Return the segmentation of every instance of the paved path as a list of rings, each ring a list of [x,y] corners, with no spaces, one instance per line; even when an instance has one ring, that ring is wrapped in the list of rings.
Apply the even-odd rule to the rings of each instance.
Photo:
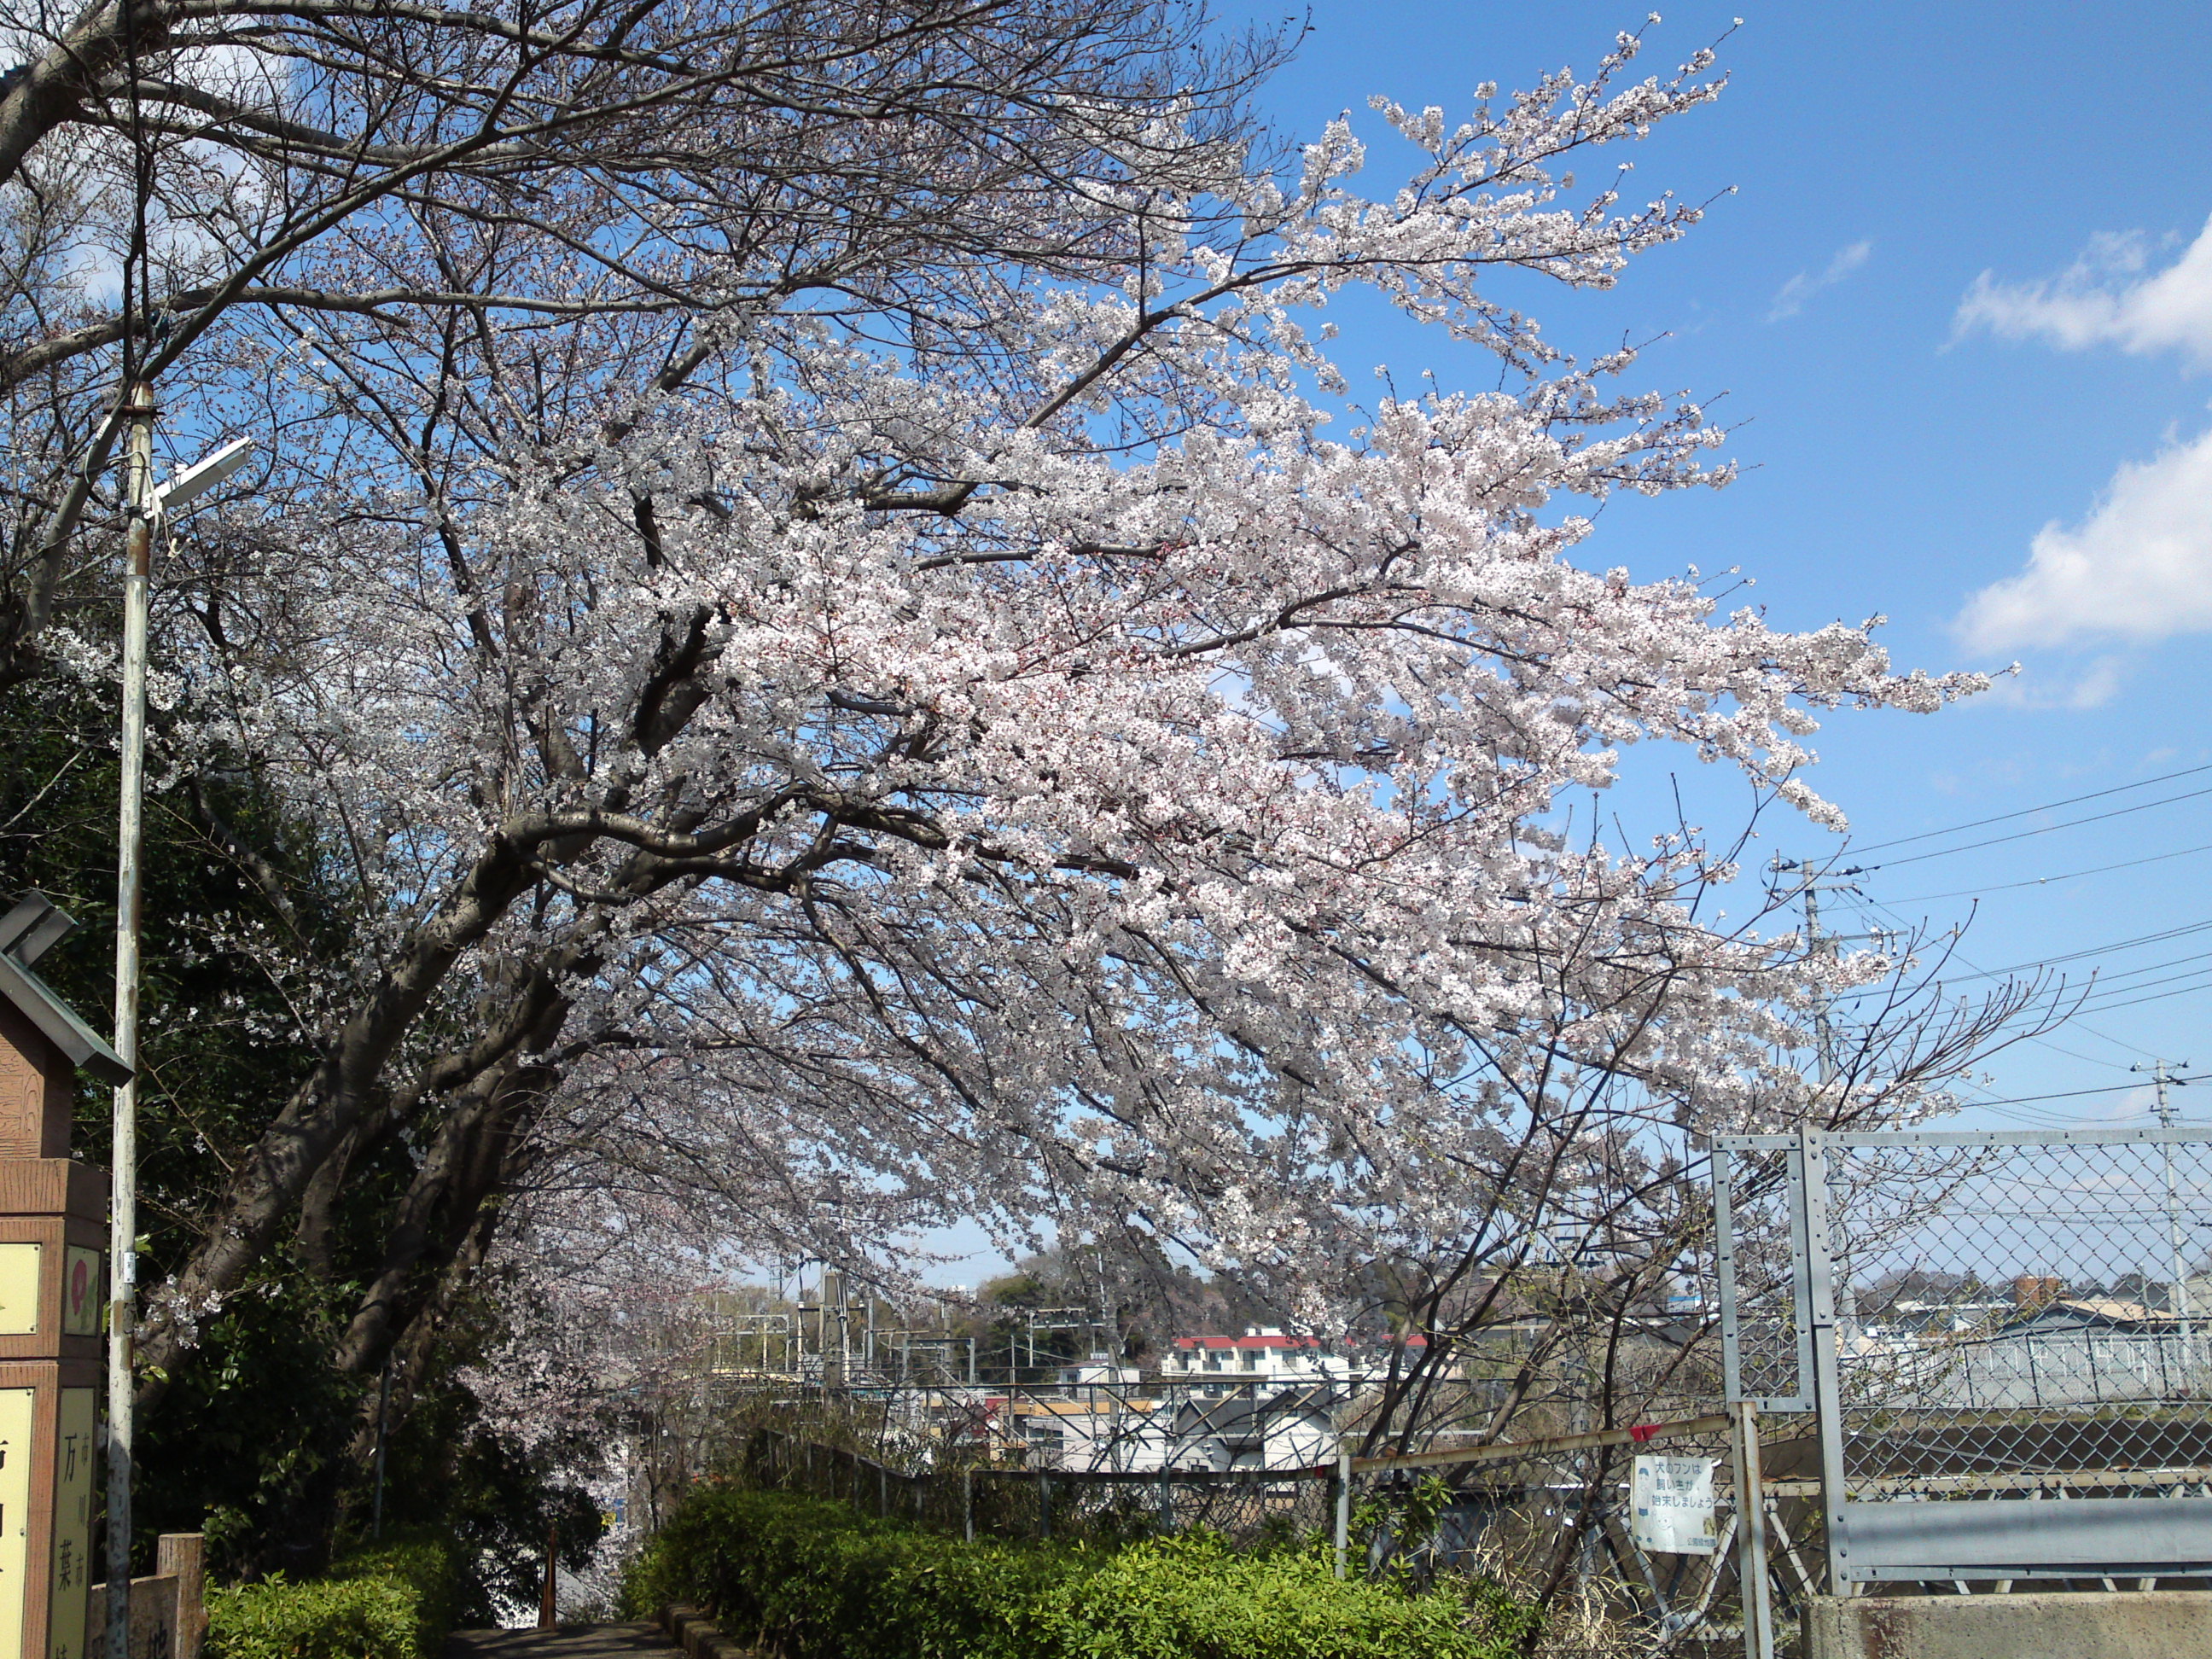
[[[444,1659],[672,1659],[677,1652],[656,1623],[565,1626],[556,1631],[495,1629],[453,1632],[447,1638]]]

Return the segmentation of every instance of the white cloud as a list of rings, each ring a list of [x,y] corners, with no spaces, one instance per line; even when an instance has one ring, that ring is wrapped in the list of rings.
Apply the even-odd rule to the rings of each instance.
[[[2119,693],[2130,664],[2127,659],[2117,653],[2097,656],[2082,673],[2053,680],[2033,671],[1997,678],[1990,690],[1975,702],[2029,710],[2067,709],[2085,710],[2104,707]]]
[[[2136,355],[2177,349],[2212,368],[2212,220],[2172,264],[2143,276],[2149,261],[2146,240],[2140,233],[2100,233],[2068,270],[2055,278],[2028,283],[2001,283],[1985,270],[1970,288],[1956,314],[1955,327],[1962,334],[1980,328],[2006,338],[2042,337],[2068,350],[2111,343]]]
[[[1818,276],[1801,270],[1783,285],[1772,300],[1766,320],[1773,322],[1797,315],[1812,295],[1839,283],[1869,261],[1874,244],[1871,239],[1863,239],[1839,250]]]
[[[2073,529],[2050,523],[2034,538],[2027,568],[1974,594],[1957,622],[1958,631],[1972,645],[1983,650],[2063,645],[2097,636],[2151,640],[2212,629],[2212,431],[2186,443],[2173,445],[2148,463],[2124,463],[2087,519]]]

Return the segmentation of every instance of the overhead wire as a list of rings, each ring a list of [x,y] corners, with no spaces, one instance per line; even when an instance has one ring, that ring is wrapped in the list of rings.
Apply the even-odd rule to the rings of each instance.
[[[2094,1006],[2094,1012],[2100,1013],[2194,994],[2212,989],[2212,980],[2206,980],[2196,984],[2182,986],[2173,989],[2117,1001],[2098,1002]]]
[[[2069,1025],[2129,1052],[2148,1058],[2155,1058],[2151,1052],[2076,1020],[2069,1020]],[[2037,1036],[2026,1040],[2087,1063],[2110,1066],[2118,1070],[2119,1062],[2096,1060],[2079,1054],[2050,1041],[2047,1036]],[[1855,895],[1863,908],[1885,912],[1894,921],[1909,930],[1911,925],[1881,902],[1861,893]],[[1960,962],[1989,977],[1988,971],[1954,951]]]
[[[2172,979],[2193,977],[2212,970],[2200,965],[2212,957],[2212,951],[2199,951],[2126,970],[2096,976],[2087,994],[2094,998],[2142,990],[2151,985],[2170,982]],[[2142,979],[2142,975],[2160,974],[2178,967],[2184,971],[2163,978]]]
[[[1906,845],[2087,801],[2211,771],[2210,763],[2105,789],[1913,835],[1853,848],[1855,854],[1882,850],[1891,847]]]
[[[2036,969],[2052,967],[2094,957],[2108,955],[2151,944],[2160,943],[2212,930],[2212,919],[2206,919],[2169,929],[2044,958],[2028,960],[1994,970],[1978,970],[1975,977],[1998,977]]]
[[[1905,896],[1886,901],[1893,905],[1932,902],[1938,899],[1977,896],[2029,887],[2039,887],[2094,875],[2160,862],[2197,854],[2212,852],[2212,842],[2177,851],[2056,875],[1940,893]]]
[[[1977,1103],[2010,1106],[2026,1105],[2039,1102],[2130,1091],[2152,1087],[2149,1083],[2133,1083],[2053,1092],[2026,1097],[2007,1097]],[[2184,1077],[2169,1077],[2168,1081],[2173,1083],[2188,1083],[2212,1079],[2212,1073],[2199,1073]]]
[[[2104,988],[2084,1000],[2067,1022],[2094,1037],[2134,1054],[2148,1055],[2149,1051],[2087,1025],[2076,1018],[2084,1009],[2116,1010],[2212,988],[2186,983],[2143,997],[2127,994],[2198,978],[2209,969],[2145,981],[2139,976],[2200,958],[2200,953],[2100,976]],[[1914,844],[2212,772],[2211,762],[2095,791],[1850,849],[1851,856]],[[1857,875],[2001,845],[2210,795],[2212,786],[2014,833],[1851,868],[1837,873]],[[2212,927],[2211,920],[1990,971],[1960,956],[1956,958],[1978,978],[1991,979],[2028,969],[2046,968],[2188,936]],[[2199,846],[2045,878],[1903,898],[1891,902],[1910,903],[2044,885],[2212,851],[2212,842]],[[2086,1064],[2116,1066],[2118,1062],[2097,1060],[2039,1036],[2027,1039]],[[1912,926],[1884,902],[1857,894],[1864,908],[1882,911],[1909,932]]]
[[[1996,837],[1887,860],[1876,864],[1854,866],[1851,873],[1866,873],[2005,844],[2021,840],[2212,794],[2212,786],[2151,801],[2141,803],[2054,824],[2045,825]]]

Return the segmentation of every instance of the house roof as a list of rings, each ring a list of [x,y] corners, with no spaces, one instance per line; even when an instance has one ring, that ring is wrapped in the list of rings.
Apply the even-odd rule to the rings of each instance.
[[[2179,1316],[2172,1312],[2154,1309],[2137,1302],[2106,1298],[2060,1298],[2044,1304],[2032,1310],[2023,1310],[2021,1317],[2012,1322],[2014,1328],[2059,1319],[2104,1325],[2165,1328],[2179,1324]]]
[[[1173,1346],[1181,1350],[1275,1350],[1317,1348],[1321,1346],[1317,1339],[1308,1336],[1291,1336],[1277,1333],[1236,1337],[1208,1335],[1176,1338]]]
[[[1177,1433],[1238,1431],[1255,1424],[1262,1425],[1289,1417],[1329,1419],[1336,1401],[1331,1390],[1310,1389],[1286,1389],[1261,1398],[1234,1395],[1212,1401],[1183,1401],[1176,1406],[1174,1419]]]
[[[69,930],[69,920],[40,894],[33,891],[0,919],[0,994],[76,1066],[85,1069],[101,1080],[118,1086],[131,1079],[133,1072],[29,966],[50,945]]]

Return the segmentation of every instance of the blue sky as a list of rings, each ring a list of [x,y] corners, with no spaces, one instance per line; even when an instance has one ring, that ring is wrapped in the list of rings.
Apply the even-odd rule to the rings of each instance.
[[[2212,763],[2206,635],[2212,629],[2212,40],[2201,5],[1797,5],[1670,7],[1646,35],[1657,70],[1719,37],[1729,91],[1635,147],[1632,199],[1665,189],[1695,201],[1727,191],[1690,239],[1638,262],[1612,294],[1570,295],[1532,280],[1512,290],[1559,343],[1586,349],[1661,334],[1631,380],[1712,398],[1746,475],[1726,491],[1614,503],[1583,555],[1647,576],[1741,565],[1772,621],[1800,628],[1886,614],[1885,639],[1901,666],[2024,668],[1992,695],[1934,717],[1838,714],[1822,732],[1815,785],[1851,814],[1854,843],[1872,845]],[[1991,969],[2070,954],[2212,918],[2212,852],[2024,888],[2018,884],[2212,843],[2212,793],[2062,830],[2061,822],[2212,788],[2212,771],[1886,851],[1858,886],[1887,913],[1833,900],[1854,926],[1972,920],[1965,955]],[[1307,134],[1347,108],[1372,139],[1371,92],[1462,115],[1482,79],[1522,86],[1549,67],[1591,64],[1642,10],[1568,0],[1509,5],[1324,1],[1298,55],[1262,100],[1285,134]],[[2212,1063],[2212,931],[2067,963],[2069,975],[2139,973],[2072,1029],[1992,1061],[1995,1093],[2029,1097],[2133,1084],[2128,1066],[2154,1054]],[[1448,388],[1491,378],[1474,356],[1373,306],[1340,310],[1347,368],[1389,362],[1401,386],[1428,369]],[[2008,1119],[2087,1120],[2141,1112],[2148,1094],[2109,1093],[2029,1103]],[[1777,821],[1763,846],[1794,858],[1834,851],[1838,837]],[[1977,851],[1898,860],[2026,829],[2043,831]],[[1396,161],[1377,142],[1366,185],[1382,191]]]

